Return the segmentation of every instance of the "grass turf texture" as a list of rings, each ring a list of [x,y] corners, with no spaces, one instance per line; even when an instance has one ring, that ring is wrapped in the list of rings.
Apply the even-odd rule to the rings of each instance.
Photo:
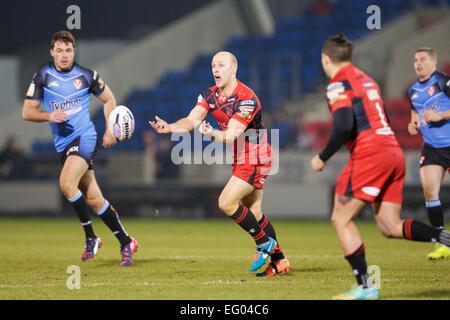
[[[94,219],[94,230],[105,242],[95,259],[83,263],[80,258],[84,243],[84,234],[76,219],[47,219],[0,219],[0,241],[3,245],[0,263],[0,299],[278,299],[330,299],[332,295],[349,289],[354,280],[349,266],[342,256],[335,234],[329,222],[274,221],[280,243],[291,262],[292,270],[289,274],[273,278],[258,278],[248,271],[255,249],[253,242],[249,236],[230,220],[174,221],[122,219],[127,231],[139,241],[140,247],[130,268],[120,268],[119,243],[99,219]],[[378,232],[374,223],[357,222],[365,240],[368,264],[377,264],[381,269],[381,299],[448,299],[450,295],[450,259],[434,262],[427,260],[426,256],[433,248],[432,244],[384,239]],[[77,265],[81,267],[81,290],[67,290],[66,281],[69,276],[66,272],[68,265]]]

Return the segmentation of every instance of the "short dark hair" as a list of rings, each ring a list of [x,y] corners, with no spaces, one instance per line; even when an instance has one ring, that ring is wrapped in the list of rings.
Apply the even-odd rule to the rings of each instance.
[[[346,38],[344,34],[334,35],[329,37],[325,42],[322,49],[322,53],[328,56],[334,64],[335,63],[347,61],[351,61],[352,57],[352,52],[354,47],[352,41]]]
[[[415,53],[421,52],[425,52],[428,53],[428,54],[432,59],[437,60],[438,57],[435,51],[430,47],[422,47],[418,49],[417,49]]]
[[[50,48],[53,49],[55,44],[57,41],[61,41],[65,43],[65,44],[70,43],[72,43],[74,48],[76,47],[76,42],[74,37],[70,32],[66,31],[59,31],[55,33],[54,33],[51,40]]]

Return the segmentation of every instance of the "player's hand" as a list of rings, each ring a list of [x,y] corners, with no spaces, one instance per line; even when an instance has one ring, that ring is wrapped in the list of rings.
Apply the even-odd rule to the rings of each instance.
[[[311,166],[314,171],[318,172],[322,171],[325,167],[325,165],[326,163],[320,159],[319,155],[315,155],[311,160]]]
[[[214,129],[213,128],[208,122],[204,121],[203,121],[199,127],[199,132],[203,134],[204,135],[212,136],[213,134]]]
[[[428,123],[433,122],[438,122],[443,120],[442,114],[441,113],[434,110],[427,110],[423,112],[423,116],[424,120]]]
[[[62,123],[68,120],[69,116],[68,115],[65,111],[61,110],[55,110],[51,112],[50,111],[49,118],[48,122]]]
[[[103,136],[103,139],[102,144],[105,149],[107,149],[111,147],[116,144],[117,140],[111,133],[107,130]]]
[[[155,116],[155,120],[157,121],[149,121],[149,123],[158,133],[163,134],[171,133],[171,130],[169,124],[165,121],[161,119],[157,116]]]
[[[408,131],[410,135],[417,135],[419,132],[419,128],[417,122],[412,122],[408,124]]]

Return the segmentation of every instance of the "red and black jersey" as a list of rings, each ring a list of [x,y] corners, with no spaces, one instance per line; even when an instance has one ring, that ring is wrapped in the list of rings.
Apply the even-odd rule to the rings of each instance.
[[[330,82],[327,88],[327,101],[332,113],[342,108],[352,108],[355,124],[355,131],[353,135],[345,144],[351,153],[359,151],[389,146],[399,147],[385,110],[379,87],[375,81],[362,71],[351,64],[349,64],[339,70]]]
[[[210,112],[219,125],[220,130],[227,130],[228,123],[231,119],[235,119],[247,126],[247,129],[262,129],[264,128],[261,115],[262,107],[259,99],[253,91],[239,81],[237,81],[237,86],[229,98],[221,94],[220,90],[217,86],[213,86],[207,89],[204,93],[199,95],[197,104],[203,107]]]
[[[217,122],[220,130],[226,130],[231,119],[234,119],[242,123],[246,126],[245,135],[245,150],[241,148],[237,149],[238,145],[235,141],[235,155],[249,154],[253,150],[265,147],[269,152],[270,146],[267,141],[267,133],[260,129],[265,129],[262,120],[262,107],[259,99],[251,89],[237,79],[237,85],[233,92],[229,97],[222,95],[220,89],[216,86],[209,87],[206,91],[198,96],[197,104],[209,111]],[[248,163],[248,159],[244,162]]]

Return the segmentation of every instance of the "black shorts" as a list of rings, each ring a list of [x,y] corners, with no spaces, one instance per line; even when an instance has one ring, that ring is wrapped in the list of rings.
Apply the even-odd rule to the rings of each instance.
[[[440,148],[435,148],[428,144],[424,144],[420,160],[420,167],[428,165],[438,165],[446,169],[450,169],[450,147]]]
[[[63,166],[67,158],[72,155],[76,155],[82,158],[87,162],[88,166],[88,170],[93,170],[93,162],[97,149],[96,140],[94,143],[93,139],[87,139],[82,141],[82,137],[78,137],[69,144],[64,150],[64,151],[59,153],[61,157],[61,163]]]

